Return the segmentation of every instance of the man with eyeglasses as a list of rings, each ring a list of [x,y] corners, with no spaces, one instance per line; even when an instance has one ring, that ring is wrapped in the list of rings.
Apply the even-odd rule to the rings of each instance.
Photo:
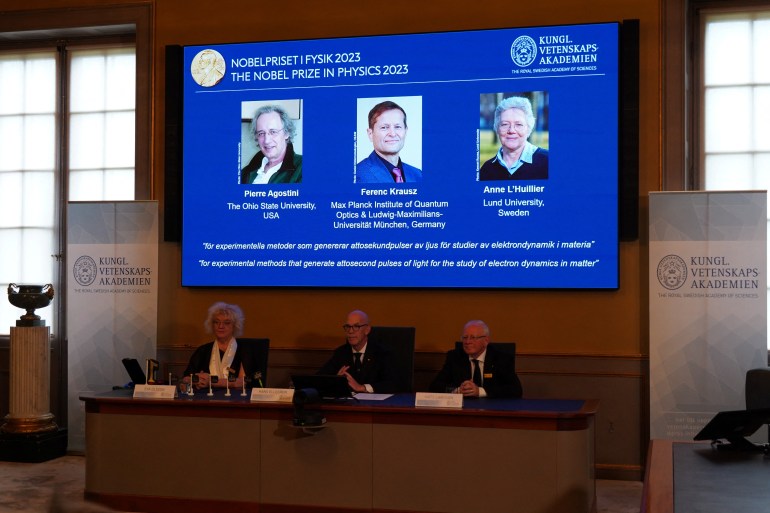
[[[372,144],[374,149],[370,155],[356,164],[355,183],[394,183],[417,182],[422,180],[422,170],[405,163],[400,158],[400,153],[404,145],[408,129],[407,124],[407,117],[404,109],[394,102],[390,101],[385,101],[373,106],[368,115],[368,124],[367,135]]]
[[[471,320],[464,327],[462,337],[462,347],[450,350],[447,354],[444,366],[430,385],[430,391],[441,393],[458,393],[468,397],[485,397],[496,398],[500,397],[517,398],[522,396],[522,387],[515,371],[515,365],[513,357],[489,345],[489,327],[481,320]]]
[[[252,132],[260,150],[241,171],[241,184],[250,184],[300,183],[302,179],[302,155],[295,153],[292,141],[296,134],[296,127],[294,122],[283,108],[277,105],[266,105],[258,108],[252,121]]]
[[[535,118],[530,100],[524,97],[513,96],[504,99],[496,106],[494,120],[494,128],[497,133],[501,146],[496,155],[482,165],[479,174],[479,180],[483,181],[492,180],[538,180],[548,178],[548,151],[533,144],[528,140],[534,128]]]
[[[387,347],[368,340],[368,336],[371,330],[368,315],[360,310],[354,310],[348,314],[343,329],[346,336],[347,342],[335,349],[329,361],[319,370],[317,374],[336,374],[345,376],[352,391],[359,393],[396,393],[396,380],[391,362],[391,353]]]

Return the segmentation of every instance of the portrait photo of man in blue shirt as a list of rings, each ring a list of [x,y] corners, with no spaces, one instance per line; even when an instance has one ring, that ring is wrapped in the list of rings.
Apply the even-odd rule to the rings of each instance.
[[[418,182],[422,180],[422,171],[416,166],[403,162],[400,156],[406,142],[407,136],[409,130],[406,111],[398,104],[390,100],[377,103],[368,112],[368,126],[366,133],[373,149],[369,155],[357,163],[355,173],[355,183],[399,183]]]

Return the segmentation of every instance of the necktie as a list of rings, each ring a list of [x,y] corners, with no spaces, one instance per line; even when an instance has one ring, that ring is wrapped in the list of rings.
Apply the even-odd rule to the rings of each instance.
[[[361,367],[361,353],[356,352],[355,354],[354,352],[354,371],[357,376],[360,375]]]
[[[473,383],[480,387],[482,386],[482,379],[480,367],[478,359],[473,359]]]
[[[403,174],[402,170],[400,168],[394,167],[392,172],[394,175],[396,184],[397,183],[404,183]]]

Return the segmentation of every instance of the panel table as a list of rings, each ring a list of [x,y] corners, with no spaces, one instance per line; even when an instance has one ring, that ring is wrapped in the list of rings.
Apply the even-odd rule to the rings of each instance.
[[[293,426],[293,406],[285,403],[252,403],[235,390],[230,398],[217,390],[212,398],[203,393],[171,400],[133,399],[127,391],[82,395],[86,408],[86,497],[124,511],[166,512],[172,510],[194,513],[226,508],[235,511],[268,513],[349,511],[354,512],[428,512],[465,513],[469,511],[539,513],[587,513],[595,509],[594,452],[594,420],[598,403],[592,400],[466,399],[462,409],[416,408],[414,394],[400,394],[383,401],[341,401],[318,406],[328,421],[322,429],[301,429]]]

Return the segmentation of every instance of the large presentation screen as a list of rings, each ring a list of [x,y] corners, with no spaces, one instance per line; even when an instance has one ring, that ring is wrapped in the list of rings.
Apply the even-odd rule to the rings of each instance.
[[[580,25],[184,47],[182,285],[195,286],[470,288],[570,288],[612,289],[618,287],[618,117],[619,23]]]

